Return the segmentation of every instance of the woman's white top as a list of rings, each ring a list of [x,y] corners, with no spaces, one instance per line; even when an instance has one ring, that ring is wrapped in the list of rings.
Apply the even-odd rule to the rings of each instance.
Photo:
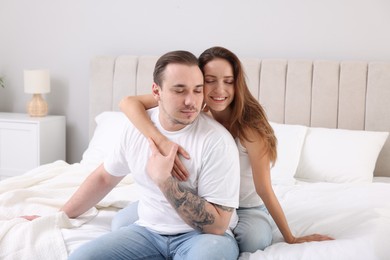
[[[239,207],[255,207],[263,204],[263,202],[257,193],[255,187],[253,177],[252,170],[247,150],[240,142],[239,138],[234,138],[239,152],[240,170],[240,186]]]

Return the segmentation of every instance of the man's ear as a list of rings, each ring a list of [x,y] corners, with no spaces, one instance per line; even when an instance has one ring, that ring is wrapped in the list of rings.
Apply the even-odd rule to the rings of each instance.
[[[154,98],[158,101],[160,100],[160,87],[155,83],[153,83],[152,88],[152,93]]]

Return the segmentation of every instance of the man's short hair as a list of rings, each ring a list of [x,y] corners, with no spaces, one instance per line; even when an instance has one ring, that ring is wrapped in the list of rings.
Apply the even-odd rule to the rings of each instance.
[[[191,66],[198,66],[198,60],[196,56],[190,52],[181,50],[177,50],[179,51],[175,51],[169,52],[160,57],[156,63],[153,75],[154,84],[155,83],[161,87],[162,87],[163,78],[166,67],[170,64],[181,64]]]

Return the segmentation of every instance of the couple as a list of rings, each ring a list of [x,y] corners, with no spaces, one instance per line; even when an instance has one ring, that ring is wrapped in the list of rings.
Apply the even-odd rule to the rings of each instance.
[[[267,247],[272,241],[272,222],[270,214],[288,243],[327,240],[332,238],[317,234],[301,237],[294,237],[289,228],[283,212],[272,189],[270,178],[270,163],[276,161],[276,139],[263,110],[247,89],[241,64],[233,53],[221,47],[213,47],[202,53],[198,60],[193,54],[185,51],[176,51],[165,54],[157,61],[153,76],[152,96],[128,97],[122,101],[121,108],[135,125],[129,123],[115,151],[85,181],[65,205],[61,209],[70,217],[77,217],[96,204],[120,182],[126,174],[131,173],[142,188],[142,195],[137,206],[132,205],[118,213],[114,221],[119,228],[82,246],[70,255],[70,259],[164,259],[168,258],[209,259],[237,259],[239,252],[252,252]],[[130,224],[129,219],[138,215],[136,224]],[[200,113],[203,106],[205,100],[207,113]],[[145,108],[155,107],[159,106],[145,112]],[[178,159],[177,153],[186,158]],[[237,225],[236,207],[239,219]],[[234,232],[235,240],[230,230]]]

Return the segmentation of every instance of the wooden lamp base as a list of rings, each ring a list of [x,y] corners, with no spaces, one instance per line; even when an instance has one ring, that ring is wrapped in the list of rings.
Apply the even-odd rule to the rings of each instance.
[[[33,98],[32,99],[27,105],[27,110],[28,114],[32,117],[43,117],[47,115],[48,111],[48,107],[47,103],[43,98],[41,94],[33,94]]]

